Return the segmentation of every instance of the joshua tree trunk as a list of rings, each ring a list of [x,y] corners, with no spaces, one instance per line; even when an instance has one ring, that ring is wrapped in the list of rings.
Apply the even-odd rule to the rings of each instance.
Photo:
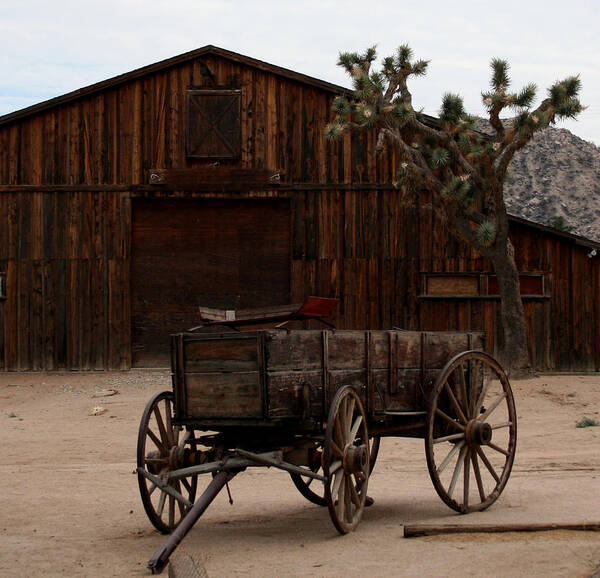
[[[512,376],[525,375],[531,372],[531,365],[529,360],[526,331],[526,327],[523,304],[520,293],[519,276],[513,254],[512,246],[508,240],[504,250],[495,251],[490,257],[496,273],[499,287],[501,312],[500,316],[503,334],[503,340],[499,352],[500,361],[507,368],[511,368]]]

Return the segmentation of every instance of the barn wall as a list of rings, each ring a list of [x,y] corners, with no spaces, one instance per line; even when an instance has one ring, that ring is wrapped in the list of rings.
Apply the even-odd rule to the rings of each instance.
[[[214,86],[240,88],[242,92],[242,152],[240,161],[225,161],[221,163],[248,168],[284,169],[286,181],[322,183],[389,181],[393,173],[390,155],[375,156],[375,135],[367,134],[346,137],[342,143],[327,143],[322,129],[331,116],[330,105],[334,94],[319,88],[216,56],[210,55],[106,90],[0,126],[0,184],[131,184],[148,183],[150,170],[158,168],[191,168],[201,166],[203,162],[185,157],[185,93],[187,89]],[[212,71],[214,82],[206,76],[205,66]]]
[[[335,314],[338,327],[385,328],[395,326],[416,329],[485,329],[490,350],[497,350],[499,303],[494,299],[428,299],[423,297],[423,273],[492,271],[482,257],[449,236],[430,208],[404,206],[395,190],[383,190],[381,184],[393,179],[395,160],[390,154],[376,155],[374,134],[349,135],[340,143],[326,142],[322,126],[331,118],[330,103],[335,93],[323,87],[212,53],[106,89],[0,125],[0,187],[11,184],[0,192],[0,229],[0,273],[7,273],[7,299],[0,302],[0,369],[125,368],[131,365],[130,245],[132,195],[161,196],[138,185],[148,183],[151,168],[195,168],[206,163],[185,158],[185,92],[187,88],[214,87],[242,88],[242,159],[221,163],[246,168],[272,168],[285,170],[284,183],[296,185],[274,191],[228,195],[235,198],[279,196],[290,199],[293,217],[291,267],[293,301],[314,293],[342,299]],[[588,250],[568,238],[513,223],[512,234],[519,270],[545,274],[548,298],[525,299],[529,346],[534,365],[541,369],[579,370],[600,368],[600,258],[588,259]],[[190,197],[216,197],[220,195],[181,193]]]
[[[129,195],[111,192],[33,193],[0,194],[0,220],[8,226],[0,227],[0,272],[6,272],[7,300],[0,302],[0,367],[9,370],[129,368],[130,362],[129,311],[129,239],[130,204]]]
[[[0,229],[0,272],[7,273],[7,299],[0,302],[0,367],[9,370],[70,368],[77,369],[127,368],[131,365],[130,278],[131,192],[60,192],[0,193],[0,219],[9,225]],[[292,211],[292,237],[291,272],[292,302],[312,294],[341,298],[333,316],[338,328],[388,328],[397,325],[411,330],[482,329],[488,333],[488,348],[493,352],[498,344],[498,299],[435,300],[422,297],[424,272],[492,272],[491,266],[466,247],[448,237],[443,225],[435,220],[430,209],[404,206],[394,190],[338,190],[287,190],[237,194],[178,194],[133,193],[145,197],[244,198],[289,197]],[[524,299],[530,352],[537,369],[600,370],[600,352],[597,336],[600,330],[600,307],[597,298],[600,281],[600,259],[587,257],[588,250],[570,240],[514,223],[512,233],[519,270],[546,274],[549,298]]]

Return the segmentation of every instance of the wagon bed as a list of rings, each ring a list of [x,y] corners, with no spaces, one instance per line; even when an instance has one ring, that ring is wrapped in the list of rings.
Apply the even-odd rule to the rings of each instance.
[[[458,353],[468,350],[483,350],[484,334],[480,332],[426,332],[395,330],[384,331],[267,329],[247,332],[202,333],[186,332],[172,336],[172,372],[175,397],[175,419],[181,423],[193,423],[197,429],[253,425],[260,426],[287,425],[305,430],[317,427],[326,419],[335,393],[343,384],[356,388],[369,420],[381,424],[402,412],[425,412],[434,383],[447,362]]]

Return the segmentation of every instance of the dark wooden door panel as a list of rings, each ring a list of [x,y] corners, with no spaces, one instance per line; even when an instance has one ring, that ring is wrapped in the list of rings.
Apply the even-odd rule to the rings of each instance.
[[[150,366],[167,365],[169,357],[169,335],[198,324],[198,305],[234,309],[290,303],[290,206],[286,200],[152,200],[140,199],[133,202],[132,268],[132,345],[134,365]]]

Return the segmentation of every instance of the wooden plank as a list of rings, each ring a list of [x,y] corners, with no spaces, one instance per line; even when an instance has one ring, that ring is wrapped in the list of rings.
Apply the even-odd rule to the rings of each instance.
[[[151,169],[148,176],[149,182],[154,185],[163,185],[171,189],[185,191],[208,190],[251,190],[255,188],[263,188],[274,185],[278,185],[278,177],[281,172],[273,168],[244,168],[225,166],[205,166],[185,169]]]
[[[260,377],[258,372],[238,372],[233,374],[219,373],[185,373],[185,388],[187,400],[187,418],[263,418],[263,408],[260,387]]]
[[[210,373],[219,372],[232,372],[236,373],[258,371],[258,347],[256,339],[246,338],[244,339],[220,339],[184,340],[184,353],[185,359],[184,370],[189,373],[206,372]]]

